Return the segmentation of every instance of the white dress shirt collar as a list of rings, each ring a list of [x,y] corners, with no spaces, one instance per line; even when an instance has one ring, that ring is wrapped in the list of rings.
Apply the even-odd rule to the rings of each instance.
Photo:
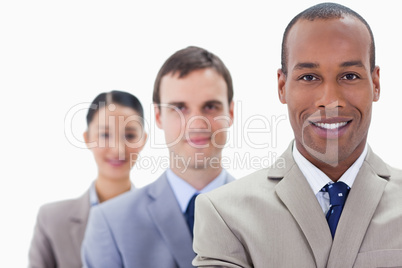
[[[205,187],[200,191],[198,191],[188,183],[175,174],[171,169],[167,169],[166,173],[168,181],[173,191],[178,202],[182,212],[185,212],[189,202],[192,197],[195,193],[205,193],[224,185],[226,181],[227,173],[225,169],[222,169],[221,173],[212,181]]]
[[[293,157],[296,163],[305,177],[309,183],[311,188],[316,196],[326,184],[333,182],[328,176],[306,159],[298,150],[294,141],[293,148]],[[342,177],[338,180],[343,182],[352,188],[353,184],[358,173],[362,165],[367,154],[368,148],[367,143],[362,153],[359,157],[345,173],[341,176]]]

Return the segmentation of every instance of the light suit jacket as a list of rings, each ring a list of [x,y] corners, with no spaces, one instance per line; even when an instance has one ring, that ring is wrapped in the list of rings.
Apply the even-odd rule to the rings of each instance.
[[[105,268],[131,267],[152,268],[160,267],[167,268],[183,268],[194,267],[190,264],[195,255],[192,249],[192,238],[182,212],[164,172],[155,182],[133,192],[124,194],[104,204],[98,205],[91,210],[90,216],[82,248],[82,255],[84,267]],[[225,182],[235,180],[229,174]]]
[[[34,268],[69,268],[82,267],[80,255],[80,250],[85,231],[90,208],[89,191],[77,199],[66,200],[48,204],[41,207],[39,211],[32,241],[29,252],[29,267]]]
[[[347,199],[333,240],[324,214],[309,184],[293,159],[291,145],[274,165],[211,192],[198,196],[196,203],[194,249],[198,255],[192,264],[199,267],[248,267],[263,268],[272,267],[276,268],[293,267],[345,268],[354,267],[402,267],[402,172],[387,165],[370,149],[351,189]]]

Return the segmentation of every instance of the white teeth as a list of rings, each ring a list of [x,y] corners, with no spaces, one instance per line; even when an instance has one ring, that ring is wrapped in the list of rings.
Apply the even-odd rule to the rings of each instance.
[[[124,162],[123,160],[110,160],[108,161],[114,164],[118,164]]]
[[[336,129],[344,126],[348,123],[346,122],[341,122],[339,123],[313,123],[317,126],[321,128],[328,129]]]

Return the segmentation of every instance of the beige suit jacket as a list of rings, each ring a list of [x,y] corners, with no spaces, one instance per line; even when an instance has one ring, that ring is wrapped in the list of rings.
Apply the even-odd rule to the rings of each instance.
[[[85,232],[90,208],[89,190],[84,195],[77,199],[66,200],[45,205],[40,208],[29,253],[29,268],[69,268],[82,267],[80,255],[80,250]]]
[[[209,193],[200,195],[197,199],[196,204],[194,250],[198,255],[192,264],[199,267],[253,267],[267,268],[300,267],[304,268],[317,267],[341,268],[356,267],[402,267],[402,171],[392,168],[386,164],[369,148],[367,156],[358,174],[348,197],[333,240],[324,214],[310,186],[292,157],[291,145],[272,167],[259,171]]]

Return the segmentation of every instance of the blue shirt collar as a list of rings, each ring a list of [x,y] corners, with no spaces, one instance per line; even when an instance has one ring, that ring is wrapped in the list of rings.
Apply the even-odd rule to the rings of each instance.
[[[227,175],[226,169],[222,169],[221,173],[212,181],[205,187],[200,191],[198,191],[188,183],[175,174],[171,169],[167,169],[166,174],[169,183],[173,191],[178,202],[182,212],[184,213],[187,207],[190,200],[195,193],[205,193],[215,189],[225,184]]]

